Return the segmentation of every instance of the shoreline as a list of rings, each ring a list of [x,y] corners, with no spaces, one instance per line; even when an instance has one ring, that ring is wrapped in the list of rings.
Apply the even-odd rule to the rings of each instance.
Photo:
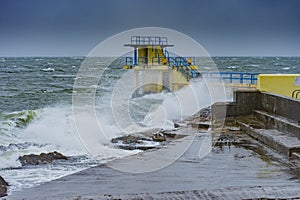
[[[233,129],[230,132],[224,133],[223,137],[218,139],[218,143],[207,156],[201,159],[199,157],[199,148],[204,140],[210,137],[210,131],[203,131],[189,127],[179,130],[191,133],[189,136],[173,141],[162,147],[149,150],[123,158],[114,160],[43,184],[39,186],[14,193],[6,198],[9,199],[112,199],[116,198],[125,199],[132,199],[136,198],[143,199],[165,199],[179,197],[185,198],[194,197],[206,197],[210,199],[221,197],[227,199],[240,196],[252,198],[266,197],[271,198],[277,193],[282,198],[299,197],[300,195],[298,190],[300,183],[291,179],[293,171],[289,172],[290,168],[284,165],[285,161],[281,156],[277,154],[267,147],[260,144],[245,134]],[[123,167],[123,169],[141,168],[137,161],[153,159],[159,161],[166,158],[163,151],[183,142],[191,142],[191,144],[184,154],[178,158],[171,164],[153,172],[147,171],[144,173],[132,173],[116,170],[116,167]],[[278,188],[287,188],[284,192]],[[268,155],[264,157],[262,152]]]

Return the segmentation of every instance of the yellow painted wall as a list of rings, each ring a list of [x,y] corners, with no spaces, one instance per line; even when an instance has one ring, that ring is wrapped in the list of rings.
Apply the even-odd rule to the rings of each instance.
[[[143,93],[154,93],[161,92],[162,90],[162,71],[154,70],[141,70],[142,78],[142,83],[139,83],[142,85]]]
[[[148,55],[149,61],[148,59],[149,64],[151,64],[153,60],[153,57],[155,57],[155,50],[152,46],[148,46]]]
[[[165,56],[161,48],[162,47],[156,46],[148,46],[148,58],[149,58],[148,60],[151,65],[152,61],[157,64],[158,64],[158,57],[162,58],[163,57]]]
[[[167,70],[169,69],[165,67],[167,66],[161,66],[161,68],[154,70],[156,69],[134,69],[135,79],[135,89],[136,89],[141,86],[142,86],[142,91],[145,93],[153,93],[162,92],[163,86],[162,88],[163,82],[163,73],[166,72],[168,73],[168,81],[169,81],[166,86],[171,87],[170,90],[175,91],[189,84],[189,82],[185,79],[181,73],[176,71],[177,70]],[[140,83],[139,80],[139,76],[141,76]]]
[[[175,70],[171,70],[173,71],[170,71],[171,77],[171,83],[173,91],[179,90],[181,88],[189,84],[189,83],[183,75],[179,72]]]
[[[292,97],[292,92],[297,89],[299,90],[300,88],[300,74],[260,74],[258,77],[257,85],[257,89],[261,91],[265,91],[269,92],[286,96]]]
[[[145,63],[145,62],[144,58],[147,57],[146,52],[147,48],[138,48],[138,64],[140,65],[144,65]]]
[[[138,58],[139,66],[133,67],[135,75],[135,89],[142,85],[142,91],[145,93],[150,93],[161,92],[163,88],[163,73],[166,72],[168,73],[168,85],[173,92],[189,84],[185,77],[179,72],[175,70],[169,70],[167,65],[162,64],[162,58],[165,57],[163,50],[160,46],[148,46],[145,48],[138,48]],[[145,65],[144,57],[148,57],[148,65]],[[142,77],[140,82],[138,76]],[[126,66],[124,68],[128,69],[130,67]],[[157,57],[161,58],[159,61]],[[197,66],[191,66],[195,68]],[[155,58],[154,61],[153,57]],[[151,62],[153,61],[156,63]]]
[[[160,61],[161,63],[161,59],[165,56],[161,47],[159,46],[148,46],[144,48],[143,47],[139,48],[138,49],[138,58],[139,65],[144,65],[145,59],[143,58],[147,57],[148,59],[148,64],[152,64],[152,61],[154,61],[155,64],[159,64],[158,57],[160,57]],[[153,57],[155,57],[154,60],[153,59]]]

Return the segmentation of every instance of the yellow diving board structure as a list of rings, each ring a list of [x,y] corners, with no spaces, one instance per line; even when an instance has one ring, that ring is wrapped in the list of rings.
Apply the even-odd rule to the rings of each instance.
[[[194,64],[195,59],[191,57],[171,56],[170,55],[166,48],[175,46],[168,43],[167,37],[149,36],[132,36],[129,44],[125,44],[124,47],[133,47],[133,57],[126,57],[123,69],[132,69],[134,73],[134,83],[135,95],[137,96],[150,93],[159,93],[165,90],[170,91],[176,91],[189,84],[190,79],[199,77],[198,66]]]
[[[248,72],[201,72],[201,75],[198,71],[198,67],[195,63],[195,58],[191,57],[185,57],[170,55],[167,48],[175,46],[168,43],[167,37],[151,36],[131,36],[130,43],[123,45],[126,47],[133,47],[133,57],[125,57],[125,64],[122,69],[133,70],[134,76],[134,92],[133,96],[139,96],[150,93],[159,93],[165,90],[171,92],[176,91],[189,84],[189,81],[193,78],[197,78],[199,77],[211,79],[220,80],[228,87],[235,89],[246,88],[259,90],[300,99],[300,74],[263,74]]]

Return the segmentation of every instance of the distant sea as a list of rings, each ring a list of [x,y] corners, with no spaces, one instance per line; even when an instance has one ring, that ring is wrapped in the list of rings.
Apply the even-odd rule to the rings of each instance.
[[[95,158],[89,155],[81,143],[75,130],[71,106],[72,102],[73,84],[84,57],[0,57],[0,173],[10,184],[10,193],[28,187],[33,187],[43,182],[55,179],[63,176],[103,162],[135,153],[122,150],[117,150],[106,144],[105,151],[102,156]],[[238,72],[269,73],[300,73],[300,57],[212,57],[219,71]],[[103,84],[97,86],[98,101],[103,101],[99,109],[101,114],[105,106],[115,82],[125,73],[122,67],[124,63],[123,59],[118,59],[105,71]],[[58,151],[70,157],[69,161],[58,162],[48,165],[22,167],[18,160],[19,156],[32,153],[38,154],[44,152],[54,151]],[[135,102],[136,111],[132,117],[142,122],[152,103],[162,103],[166,94],[156,94]],[[200,66],[203,71],[211,66]]]

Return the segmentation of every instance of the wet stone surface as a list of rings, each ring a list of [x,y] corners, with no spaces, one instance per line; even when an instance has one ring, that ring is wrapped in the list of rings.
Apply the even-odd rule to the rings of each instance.
[[[115,138],[114,138],[110,141],[118,148],[128,150],[147,150],[151,149],[156,148],[161,145],[165,145],[171,141],[177,139],[184,137],[184,135],[179,134],[176,134],[178,130],[179,129],[176,129],[168,131],[158,129],[155,129],[144,132],[140,132],[122,136]]]
[[[0,176],[0,197],[6,196],[7,194],[7,189],[9,185],[4,179],[4,178]]]
[[[58,152],[54,151],[55,152],[46,153],[42,153],[39,155],[32,154],[21,156],[18,158],[22,165],[23,166],[30,165],[34,165],[47,164],[52,162],[56,160],[67,160],[68,158],[62,154]]]

